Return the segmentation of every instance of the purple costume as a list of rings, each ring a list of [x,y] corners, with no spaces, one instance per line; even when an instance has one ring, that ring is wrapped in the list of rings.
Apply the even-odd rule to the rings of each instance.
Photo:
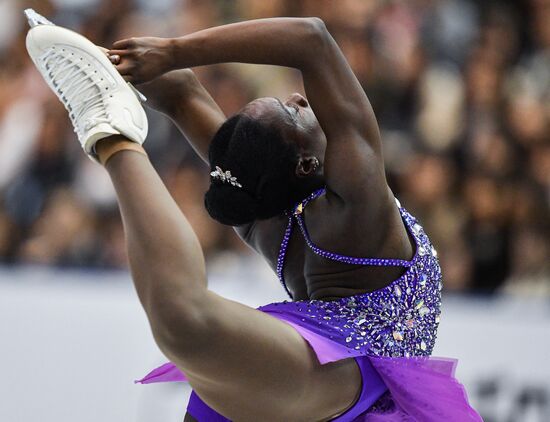
[[[403,275],[382,289],[333,301],[310,300],[269,304],[258,309],[292,326],[311,346],[321,364],[351,358],[356,360],[362,376],[361,395],[352,407],[332,421],[342,422],[354,421],[383,422],[393,421],[452,422],[482,421],[481,417],[469,405],[464,388],[454,377],[457,360],[429,357],[434,346],[440,313],[442,278],[436,252],[417,220],[397,203],[405,225],[416,244],[416,251],[412,260],[378,259],[348,257],[322,250],[311,242],[303,216],[303,211],[307,203],[324,193],[323,189],[315,192],[288,214],[289,223],[284,235],[278,260],[277,273],[284,288],[290,294],[284,281],[283,270],[286,251],[295,220],[311,250],[324,258],[351,264],[382,266],[401,266],[407,268]],[[211,409],[193,392],[186,410],[199,422],[226,422],[230,420]],[[173,364],[167,363],[137,382],[145,383],[175,381],[185,381],[185,376]]]

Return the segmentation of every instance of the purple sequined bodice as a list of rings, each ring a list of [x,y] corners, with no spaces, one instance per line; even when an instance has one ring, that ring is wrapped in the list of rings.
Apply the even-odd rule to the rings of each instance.
[[[328,259],[359,265],[400,266],[407,268],[403,275],[383,288],[372,292],[352,296],[333,301],[310,300],[272,304],[259,309],[268,312],[283,312],[293,318],[301,325],[314,331],[318,331],[353,350],[363,350],[378,356],[429,356],[434,346],[440,313],[441,301],[442,277],[437,254],[428,237],[415,218],[396,202],[407,229],[416,242],[416,253],[410,261],[394,259],[379,259],[348,257],[323,250],[314,245],[310,238],[302,216],[303,209],[307,203],[321,195],[325,190],[315,192],[295,208],[294,213],[289,213],[289,223],[282,242],[277,268],[278,277],[286,291],[290,294],[286,286],[283,275],[284,261],[289,240],[295,220],[303,234],[306,242],[313,252]]]

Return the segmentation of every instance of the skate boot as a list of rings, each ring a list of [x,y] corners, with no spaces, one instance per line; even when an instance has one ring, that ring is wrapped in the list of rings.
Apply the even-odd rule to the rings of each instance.
[[[94,145],[101,139],[114,135],[121,135],[141,145],[144,141],[148,130],[148,122],[143,108],[139,100],[139,93],[121,77],[119,73],[100,48],[84,37],[74,32],[39,19],[40,15],[31,15],[36,23],[33,27],[30,17],[31,28],[27,34],[26,45],[30,56],[42,76],[64,105],[67,110],[81,146],[91,159],[97,161]]]

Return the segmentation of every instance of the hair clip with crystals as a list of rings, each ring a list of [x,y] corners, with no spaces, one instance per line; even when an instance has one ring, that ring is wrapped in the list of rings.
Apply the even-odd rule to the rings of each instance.
[[[232,176],[230,171],[224,171],[218,166],[216,166],[216,170],[211,172],[210,175],[213,179],[218,180],[219,180],[223,183],[228,183],[235,187],[242,188],[242,185],[238,182],[236,177]]]

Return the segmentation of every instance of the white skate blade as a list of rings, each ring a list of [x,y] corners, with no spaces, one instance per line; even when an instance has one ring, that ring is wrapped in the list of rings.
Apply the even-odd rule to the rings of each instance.
[[[31,8],[29,8],[24,10],[24,13],[28,21],[30,27],[32,28],[39,25],[54,25],[54,24],[41,15],[39,14]]]

